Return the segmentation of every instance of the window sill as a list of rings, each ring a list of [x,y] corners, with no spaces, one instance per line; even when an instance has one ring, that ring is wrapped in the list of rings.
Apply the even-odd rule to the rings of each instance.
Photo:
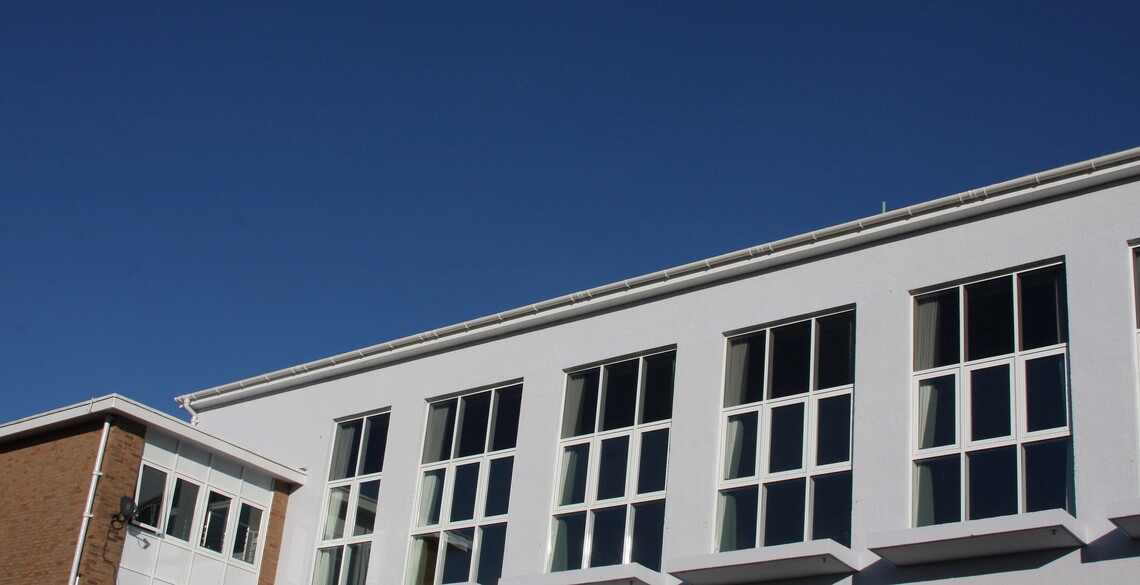
[[[1109,520],[1133,539],[1140,539],[1140,499],[1122,501],[1114,502],[1108,505],[1108,516]]]
[[[1064,510],[1049,510],[1038,512],[931,526],[867,535],[868,549],[897,566],[901,566],[1054,549],[1079,548],[1087,544],[1086,529],[1074,518]]]
[[[499,585],[675,585],[676,581],[668,576],[649,569],[637,563],[616,565],[569,571],[562,571],[538,575],[504,578],[500,579]]]
[[[866,566],[859,554],[830,539],[702,555],[666,561],[666,572],[693,585],[725,585],[734,583],[759,582],[827,575],[853,574]]]

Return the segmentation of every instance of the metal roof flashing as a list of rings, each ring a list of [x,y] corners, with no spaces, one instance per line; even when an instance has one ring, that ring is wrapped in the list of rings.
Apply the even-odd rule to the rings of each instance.
[[[375,366],[397,359],[405,359],[600,311],[650,298],[763,270],[908,233],[1094,187],[1140,175],[1140,147],[981,188],[956,194],[630,279],[601,286],[511,310],[229,383],[174,398],[181,406],[193,415],[240,399],[247,399]]]

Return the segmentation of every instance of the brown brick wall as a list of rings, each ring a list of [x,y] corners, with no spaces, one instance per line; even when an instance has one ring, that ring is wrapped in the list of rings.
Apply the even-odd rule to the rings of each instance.
[[[288,501],[288,497],[292,490],[293,486],[279,480],[274,480],[274,491],[266,534],[264,549],[260,568],[258,585],[274,585],[278,562],[280,557],[283,531]]]
[[[4,571],[3,583],[14,585],[52,583],[67,584],[103,426],[101,418],[31,437],[20,439],[0,445],[0,509],[4,515],[0,525],[0,565]],[[100,481],[81,566],[84,585],[113,585],[122,543],[120,533],[115,544],[108,538],[110,513],[117,510],[120,495],[132,495],[141,458],[144,428],[139,425],[121,419],[112,426]]]

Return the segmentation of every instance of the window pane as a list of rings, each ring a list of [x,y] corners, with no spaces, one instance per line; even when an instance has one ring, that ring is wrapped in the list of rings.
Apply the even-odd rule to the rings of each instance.
[[[345,585],[364,585],[366,579],[368,563],[370,555],[370,542],[352,544],[347,547],[348,554],[344,569],[345,575]]]
[[[1073,476],[1071,442],[1069,438],[1033,443],[1024,445],[1025,472],[1026,512],[1054,509],[1063,509],[1072,512],[1073,486]]]
[[[365,429],[364,441],[364,453],[360,465],[360,475],[378,473],[382,470],[386,447],[386,440],[389,424],[389,414],[382,414],[367,418]]]
[[[455,471],[450,517],[451,522],[473,519],[474,515],[475,503],[479,474],[479,462],[466,465],[458,466]]]
[[[496,451],[515,447],[517,440],[517,430],[521,404],[522,386],[514,386],[509,388],[497,390],[498,400],[495,412],[495,418],[492,445],[492,450]]]
[[[425,472],[422,479],[418,515],[418,525],[422,526],[435,524],[439,523],[445,474],[444,468]]]
[[[575,570],[582,568],[586,516],[584,512],[555,517],[554,528],[554,547],[551,571]]]
[[[446,532],[446,546],[444,556],[442,583],[465,583],[469,581],[470,570],[474,540],[474,528],[465,529]]]
[[[749,486],[743,488],[721,491],[720,506],[720,527],[719,552],[754,548],[756,544],[756,537],[758,514],[758,486]]]
[[[344,530],[348,509],[350,488],[345,486],[330,489],[326,510],[326,515],[322,540],[341,538],[344,534]]]
[[[1140,248],[1134,248],[1133,251],[1134,288],[1134,298],[1137,323],[1137,328],[1140,329]]]
[[[817,319],[817,349],[816,364],[817,390],[854,383],[854,371],[855,325],[853,310],[839,314]]]
[[[979,519],[1018,513],[1017,473],[1017,455],[1015,446],[1004,447],[973,452],[967,455],[969,463],[969,519]]]
[[[1067,426],[1066,387],[1065,359],[1062,354],[1026,361],[1026,390],[1028,431],[1034,431]]]
[[[357,466],[361,430],[364,421],[359,419],[346,423],[342,423],[338,425],[334,441],[334,446],[332,458],[330,465],[330,481],[354,476]]]
[[[767,332],[760,332],[749,336],[732,340],[729,346],[725,400],[725,407],[757,402],[763,399],[764,368],[766,353],[765,341]]]
[[[223,544],[231,500],[232,499],[216,492],[210,492],[208,496],[207,507],[203,524],[200,542],[200,546],[219,553],[223,552]]]
[[[631,550],[631,562],[638,563],[654,571],[660,571],[665,505],[664,499],[656,501],[634,504],[633,509],[633,524]]]
[[[629,436],[621,436],[602,441],[600,459],[598,482],[597,499],[604,499],[625,496],[626,475],[628,464]]]
[[[798,403],[792,405],[776,408],[771,411],[770,436],[771,445],[770,450],[769,473],[802,468],[803,461],[804,403]]]
[[[140,475],[137,502],[137,510],[135,518],[136,523],[158,528],[159,524],[167,477],[166,472],[144,465]]]
[[[594,369],[570,376],[567,386],[562,436],[563,438],[591,433],[595,431],[595,422],[598,394],[600,370]]]
[[[592,534],[592,548],[590,558],[590,566],[594,567],[619,564],[623,562],[625,534],[626,506],[619,506],[595,511],[593,512],[594,522]]]
[[[921,381],[919,388],[919,446],[923,449],[955,444],[956,438],[956,416],[955,375],[948,375]]]
[[[845,546],[850,546],[852,501],[852,486],[851,471],[829,475],[819,476],[812,479],[813,487],[812,540],[829,538]]]
[[[259,540],[262,515],[262,510],[245,503],[243,503],[240,508],[236,530],[232,558],[251,564],[255,561]]]
[[[459,440],[456,452],[456,457],[462,457],[479,454],[485,452],[492,394],[490,391],[466,396],[462,398],[463,405],[460,425]]]
[[[646,358],[646,378],[642,401],[642,409],[641,422],[646,423],[671,419],[674,385],[674,367],[675,353],[670,353],[651,356]]]
[[[380,480],[361,483],[358,496],[354,523],[353,536],[372,534],[374,528],[376,516],[378,495],[380,484]]]
[[[476,581],[481,585],[497,585],[501,576],[505,542],[506,523],[481,527],[481,538]]]
[[[915,476],[915,517],[917,526],[923,526],[961,521],[961,483],[959,455],[936,458],[916,462]]]
[[[664,490],[665,489],[669,442],[669,429],[663,429],[641,434],[641,448],[638,473],[638,482],[637,493],[641,494]]]
[[[637,398],[639,360],[634,359],[605,367],[606,377],[603,399],[602,426],[601,430],[609,430],[627,427],[633,425]]]
[[[313,582],[314,585],[339,585],[340,571],[341,563],[344,549],[341,547],[318,549]]]
[[[967,360],[974,360],[1014,352],[1014,342],[1012,277],[1001,277],[965,286],[966,308]]]
[[[425,435],[424,453],[422,463],[430,463],[451,458],[451,453],[457,402],[455,399],[430,405],[429,415]]]
[[[172,499],[172,503],[167,522],[166,534],[178,539],[189,542],[198,494],[199,486],[182,479],[177,479]]]
[[[990,438],[1010,436],[1012,430],[1010,398],[1010,365],[1004,364],[999,366],[970,371],[971,387],[970,391],[971,403],[971,438],[976,441]]]
[[[485,515],[491,516],[506,514],[508,510],[513,469],[513,457],[505,457],[490,461],[488,487],[486,496]]]
[[[585,502],[586,481],[589,459],[589,444],[580,444],[567,447],[564,452],[562,463],[562,489],[559,504],[565,505]]]
[[[916,298],[915,313],[915,346],[914,350],[915,370],[922,370],[952,364],[959,362],[959,308],[958,289],[949,290],[922,296]]]
[[[724,479],[733,479],[743,477],[749,477],[755,475],[758,432],[758,412],[749,412],[729,417],[726,432],[725,465]]]
[[[1067,340],[1066,301],[1064,270],[1060,265],[1020,274],[1020,305],[1021,349],[1026,350],[1061,343]]]
[[[811,321],[805,321],[772,329],[772,356],[769,398],[775,398],[808,392],[810,379]]]
[[[434,585],[438,551],[439,547],[439,536],[436,534],[414,537],[412,549],[412,585]]]
[[[791,480],[764,485],[765,495],[764,546],[801,542],[804,538],[805,493],[805,478]]]
[[[851,394],[819,400],[818,405],[818,437],[816,453],[816,465],[822,465],[850,460],[851,412]]]

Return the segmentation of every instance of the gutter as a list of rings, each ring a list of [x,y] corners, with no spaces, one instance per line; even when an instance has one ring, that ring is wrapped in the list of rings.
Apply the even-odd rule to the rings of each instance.
[[[213,408],[226,403],[371,367],[388,359],[405,358],[523,329],[672,291],[735,276],[842,249],[854,239],[865,242],[910,232],[942,222],[962,219],[1126,178],[1140,174],[1140,147],[1131,149],[876,215],[614,283],[601,286],[516,309],[368,347],[177,397],[176,402],[197,420],[197,410]]]
[[[111,424],[116,417],[109,415],[104,418],[103,429],[96,461],[93,470],[87,498],[81,523],[79,535],[68,581],[68,585],[78,585],[80,577],[79,572],[79,567],[84,547],[84,542],[92,516],[92,511],[99,478],[103,475],[102,466],[110,431]]]

